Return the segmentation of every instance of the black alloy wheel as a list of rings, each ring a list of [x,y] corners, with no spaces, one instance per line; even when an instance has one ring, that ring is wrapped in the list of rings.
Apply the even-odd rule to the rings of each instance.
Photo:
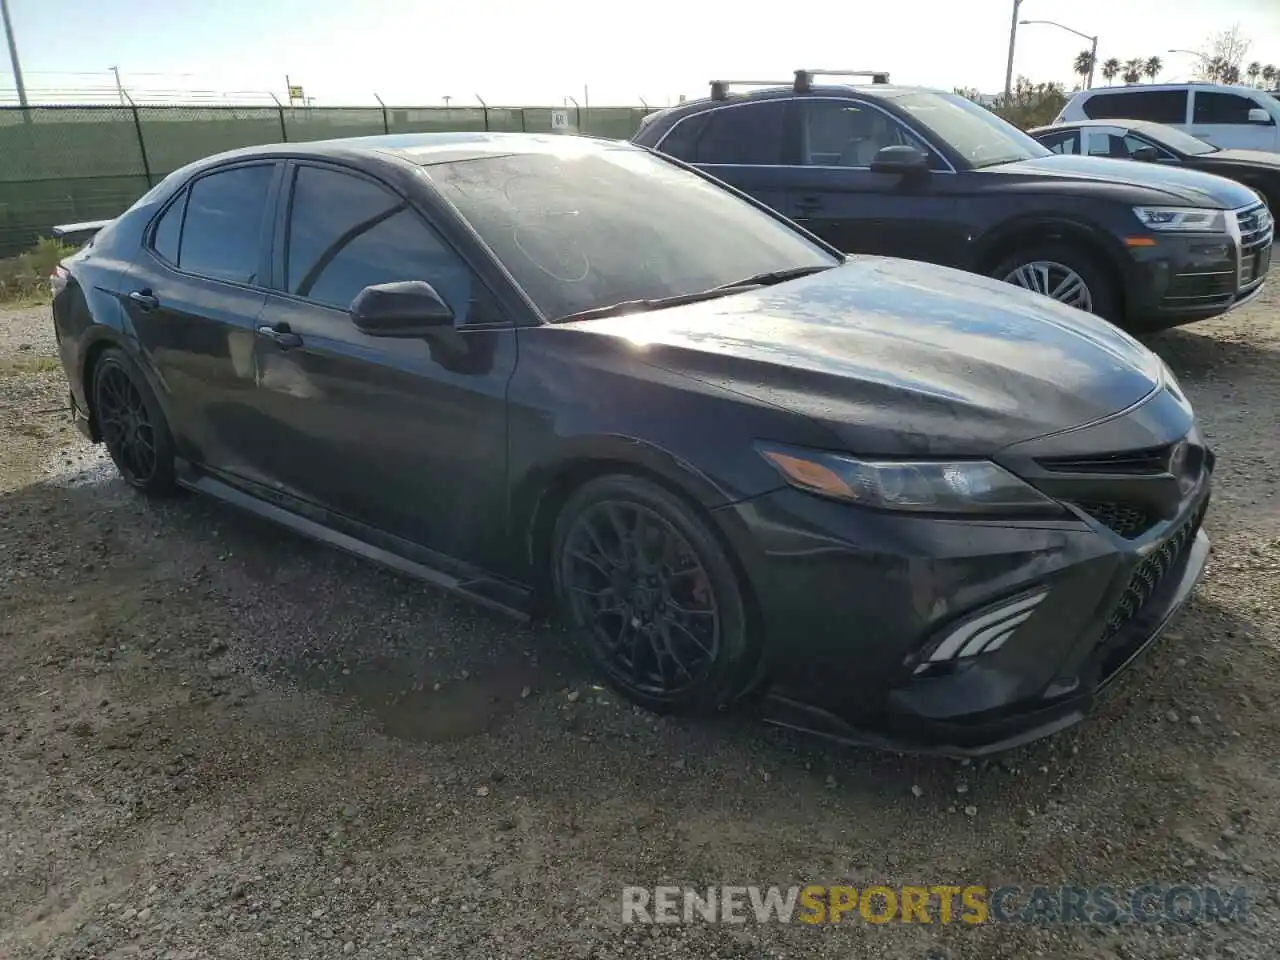
[[[743,692],[744,678],[755,663],[754,645],[748,641],[742,596],[731,564],[711,531],[678,497],[640,478],[616,476],[593,481],[571,498],[557,523],[554,570],[560,608],[612,685],[630,699],[656,710],[707,710],[724,706]]]
[[[135,488],[148,493],[168,493],[174,489],[173,445],[168,425],[150,389],[130,361],[120,350],[112,348],[102,355],[93,370],[93,415],[101,437],[112,460],[125,481]]]

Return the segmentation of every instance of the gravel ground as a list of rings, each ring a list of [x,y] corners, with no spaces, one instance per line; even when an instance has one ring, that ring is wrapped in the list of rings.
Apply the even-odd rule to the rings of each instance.
[[[68,424],[46,309],[0,312],[0,955],[7,958],[502,957],[1108,958],[1273,957],[1280,934],[1280,725],[1274,705],[1280,697],[1280,499],[1277,495],[1280,387],[1280,279],[1267,298],[1229,316],[1151,338],[1182,379],[1222,460],[1208,529],[1216,544],[1209,579],[1164,641],[1081,728],[987,764],[900,757],[833,747],[763,729],[748,716],[699,723],[654,719],[595,687],[554,629],[524,627],[193,496],[156,506],[131,494]],[[620,890],[630,884],[1109,884],[1120,888],[1150,882],[1248,886],[1254,896],[1248,921],[1159,926],[868,924],[622,925]]]

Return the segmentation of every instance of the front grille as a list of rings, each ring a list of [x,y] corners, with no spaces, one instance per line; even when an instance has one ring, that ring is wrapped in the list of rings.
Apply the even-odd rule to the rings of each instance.
[[[1048,471],[1068,473],[1147,476],[1161,474],[1167,470],[1169,457],[1174,445],[1168,445],[1086,457],[1063,457],[1041,458],[1037,462]]]
[[[1195,538],[1202,522],[1207,505],[1207,500],[1160,545],[1142,560],[1132,574],[1124,591],[1108,619],[1101,642],[1107,642],[1140,614],[1156,593],[1170,572],[1178,568]]]
[[[1142,505],[1116,502],[1076,502],[1075,506],[1120,536],[1130,539],[1140,536],[1157,523],[1159,518]]]
[[[1274,231],[1274,220],[1266,205],[1259,205],[1237,213],[1241,244],[1240,253],[1239,282],[1242,289],[1261,283],[1269,269]]]

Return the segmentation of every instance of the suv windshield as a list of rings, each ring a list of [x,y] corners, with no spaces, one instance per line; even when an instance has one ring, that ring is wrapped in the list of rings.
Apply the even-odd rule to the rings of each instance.
[[[623,302],[686,296],[767,273],[834,266],[841,261],[781,221],[697,175],[635,148],[594,145],[442,163],[427,167],[429,177],[464,216],[545,316],[554,319]]]
[[[1051,152],[1032,138],[987,109],[959,95],[938,93],[910,93],[895,99],[895,104],[908,112],[919,123],[963,157],[972,169],[1014,161],[1051,156]]]

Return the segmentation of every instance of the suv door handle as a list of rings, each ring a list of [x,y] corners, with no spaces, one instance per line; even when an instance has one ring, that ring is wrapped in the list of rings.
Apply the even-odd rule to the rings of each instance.
[[[299,335],[291,331],[288,324],[282,322],[275,325],[262,325],[257,328],[257,335],[270,340],[283,349],[291,349],[301,346],[303,342]]]
[[[159,299],[148,290],[131,291],[128,295],[129,299],[139,305],[144,311],[156,309],[159,305]]]
[[[822,208],[823,204],[821,197],[814,195],[807,195],[795,199],[795,206],[798,212],[804,214],[816,212]]]

